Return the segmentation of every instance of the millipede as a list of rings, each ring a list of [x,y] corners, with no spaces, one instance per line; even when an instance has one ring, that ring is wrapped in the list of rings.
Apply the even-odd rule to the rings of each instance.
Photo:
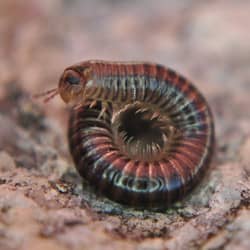
[[[76,167],[80,175],[85,179],[97,190],[109,198],[120,203],[141,208],[163,208],[168,206],[185,195],[200,180],[211,161],[214,149],[214,127],[212,113],[205,99],[193,84],[181,75],[170,69],[158,64],[143,62],[113,62],[98,60],[88,60],[66,68],[60,78],[58,87],[36,96],[45,96],[45,102],[59,94],[65,103],[73,105],[69,121],[68,137],[70,151]]]

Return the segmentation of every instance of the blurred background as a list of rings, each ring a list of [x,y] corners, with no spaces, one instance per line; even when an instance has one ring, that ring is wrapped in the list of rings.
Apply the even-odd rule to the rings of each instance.
[[[124,60],[143,60],[161,63],[176,70],[191,79],[203,93],[212,105],[215,113],[222,112],[220,102],[228,103],[231,113],[239,106],[242,113],[247,112],[247,97],[250,90],[249,80],[250,76],[249,66],[250,62],[250,34],[249,30],[250,18],[250,1],[236,1],[230,0],[216,1],[185,0],[181,1],[159,0],[157,2],[148,0],[141,1],[137,0],[118,1],[112,0],[45,0],[41,1],[33,0],[14,0],[8,1],[0,0],[0,85],[9,84],[14,81],[30,93],[35,93],[56,86],[60,75],[64,68],[76,62],[89,59]],[[60,110],[63,105],[59,97],[48,105],[54,110]],[[235,116],[241,115],[236,111]],[[234,105],[232,105],[232,94]]]
[[[250,1],[244,0],[172,0],[41,0],[0,0],[0,249],[90,249],[117,249],[184,249],[222,249],[228,243],[230,249],[249,249],[249,205],[250,189],[249,184],[250,162],[249,158],[250,144]],[[186,205],[187,211],[180,214],[176,209],[167,215],[152,214],[150,218],[144,215],[125,217],[112,216],[112,212],[119,214],[127,211],[102,202],[102,198],[95,199],[94,194],[81,186],[81,179],[76,186],[78,176],[75,172],[68,150],[67,135],[67,119],[69,111],[58,96],[45,105],[39,100],[31,100],[32,95],[57,86],[58,80],[64,68],[74,63],[89,59],[116,60],[120,61],[133,60],[157,62],[174,69],[192,81],[205,96],[212,109],[215,119],[217,145],[215,162],[202,185]],[[111,216],[92,216],[85,201],[101,213],[111,214]],[[231,221],[229,229],[221,229]],[[200,247],[212,243],[213,247]],[[112,242],[113,248],[107,245]],[[60,180],[64,181],[62,186]]]

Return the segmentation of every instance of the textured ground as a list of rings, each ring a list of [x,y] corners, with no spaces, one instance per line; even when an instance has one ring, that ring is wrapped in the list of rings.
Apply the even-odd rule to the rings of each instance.
[[[250,40],[249,23],[250,1],[197,1],[193,0],[177,1],[160,0],[156,1],[119,1],[105,0],[73,1],[46,0],[8,1],[0,0],[0,250],[98,249],[151,250],[176,249],[249,249],[250,241],[250,100],[249,96],[250,90]],[[56,86],[60,74],[65,67],[73,63],[90,58],[95,59],[130,60],[144,60],[158,62],[171,67],[192,79],[206,97],[211,106],[215,118],[217,145],[216,156],[204,179],[190,195],[164,212],[136,211],[131,208],[125,208],[93,193],[86,184],[82,185],[69,156],[66,137],[68,110],[58,97],[45,106],[39,102],[30,99],[29,95]]]

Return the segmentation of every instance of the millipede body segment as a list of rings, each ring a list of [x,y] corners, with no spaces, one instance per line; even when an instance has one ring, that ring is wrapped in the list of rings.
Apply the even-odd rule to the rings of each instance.
[[[214,142],[214,129],[212,116],[209,108],[204,98],[200,93],[187,79],[171,70],[160,65],[148,63],[95,61],[90,60],[66,68],[60,80],[58,91],[65,103],[77,104],[71,114],[68,135],[70,148],[77,170],[93,186],[111,199],[126,204],[144,208],[165,207],[181,197],[198,181],[209,164],[212,157]]]

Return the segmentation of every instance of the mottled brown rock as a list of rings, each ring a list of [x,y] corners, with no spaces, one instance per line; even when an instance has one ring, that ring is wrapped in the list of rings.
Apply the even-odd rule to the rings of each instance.
[[[16,166],[13,158],[5,151],[0,151],[0,171],[2,172],[9,171],[13,170]]]

